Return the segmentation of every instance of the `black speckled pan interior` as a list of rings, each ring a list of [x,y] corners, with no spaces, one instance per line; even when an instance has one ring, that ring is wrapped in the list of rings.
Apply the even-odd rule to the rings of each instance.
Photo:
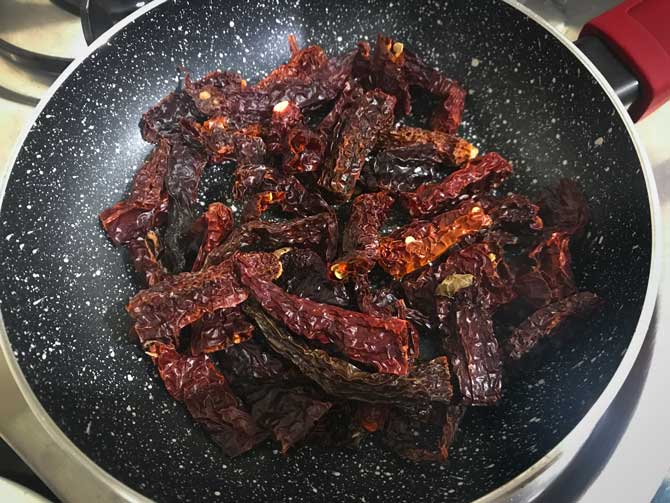
[[[566,47],[515,8],[495,1],[350,2],[300,1],[193,1],[164,2],[124,28],[81,64],[55,93],[29,134],[11,174],[2,205],[0,247],[0,285],[4,323],[16,357],[30,385],[49,414],[78,447],[110,474],[145,495],[160,501],[385,501],[459,501],[475,499],[504,484],[546,454],[577,424],[608,383],[629,344],[642,309],[650,266],[651,244],[650,207],[638,156],[625,126],[605,92]],[[137,124],[142,112],[175,87],[175,67],[184,64],[197,76],[213,68],[237,69],[255,79],[288,57],[287,35],[295,32],[301,42],[315,42],[334,55],[379,32],[391,34],[470,88],[462,134],[485,151],[496,149],[512,161],[517,171],[506,187],[532,194],[563,176],[578,180],[588,196],[592,219],[586,239],[574,253],[578,283],[608,300],[605,311],[579,327],[572,344],[550,352],[541,364],[507,383],[502,404],[469,411],[446,464],[412,464],[370,443],[358,451],[303,448],[284,457],[268,444],[236,460],[228,460],[167,394],[148,360],[128,336],[129,322],[123,306],[137,288],[124,255],[111,246],[99,226],[97,213],[121,198],[135,170],[152,147],[141,140]],[[223,168],[214,167],[207,175],[210,185]]]

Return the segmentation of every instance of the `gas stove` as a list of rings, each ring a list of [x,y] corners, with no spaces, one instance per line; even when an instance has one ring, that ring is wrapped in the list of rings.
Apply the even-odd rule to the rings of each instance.
[[[670,461],[667,448],[670,443],[670,407],[665,406],[670,375],[667,364],[670,359],[670,339],[663,333],[670,324],[670,284],[666,281],[661,288],[654,318],[644,346],[626,383],[596,430],[567,472],[544,494],[542,501],[620,501],[670,503],[670,478],[666,479]],[[32,120],[33,108],[62,70],[75,58],[84,52],[88,44],[122,18],[146,2],[136,0],[3,0],[0,4],[0,176],[8,169],[7,160],[22,129]],[[670,148],[667,142],[667,133],[670,129],[670,106],[666,105],[635,126],[648,153],[660,193],[664,221],[670,222]],[[616,4],[618,0],[521,0],[524,4],[546,19],[570,39],[575,39],[584,22]],[[56,497],[26,465],[5,444],[0,442],[0,476],[12,479],[55,501]],[[30,421],[30,414],[4,363],[0,358],[0,402],[23,412],[11,415]],[[57,481],[65,478],[51,477],[50,470],[59,471],[57,462],[39,474],[58,493]],[[663,274],[670,279],[670,239],[664,238]],[[73,473],[69,480],[77,480]]]

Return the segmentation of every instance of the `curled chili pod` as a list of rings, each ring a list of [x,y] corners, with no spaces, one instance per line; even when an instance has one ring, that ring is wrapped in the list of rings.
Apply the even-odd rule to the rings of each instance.
[[[101,212],[99,217],[103,228],[112,242],[117,246],[145,236],[148,231],[154,226],[160,214],[165,213],[167,209],[167,198],[164,192],[164,182],[168,168],[171,150],[170,142],[161,140],[134,177],[130,194],[127,199],[121,201]]]
[[[517,235],[532,233],[543,230],[544,226],[543,219],[539,216],[540,210],[539,206],[533,203],[525,196],[512,193],[500,198],[490,199],[481,196],[480,201],[485,209],[489,212],[494,222],[492,230],[500,230],[509,231]],[[505,237],[501,233],[500,238]]]
[[[207,157],[203,151],[184,142],[172,142],[172,147],[168,161],[168,165],[164,181],[165,189],[170,198],[168,209],[167,225],[162,231],[161,235],[163,244],[161,259],[171,273],[184,271],[186,263],[186,251],[189,246],[192,227],[196,218],[195,207],[199,183],[207,163]]]
[[[232,345],[241,343],[248,340],[252,337],[254,328],[238,307],[228,309],[221,309],[212,313],[206,313],[193,327],[191,334],[190,349],[192,355],[220,351]]]
[[[325,212],[317,214],[280,222],[250,221],[232,231],[226,240],[209,253],[206,262],[205,267],[220,263],[231,257],[236,252],[253,245],[258,249],[267,250],[273,250],[284,247],[299,246],[310,248],[322,254],[325,259],[332,259],[337,249],[338,223],[333,212]]]
[[[390,148],[406,146],[415,146],[421,144],[427,144],[434,147],[438,156],[445,163],[454,166],[458,166],[471,159],[477,157],[479,150],[469,142],[456,136],[439,131],[434,131],[414,127],[403,126],[390,129],[381,139],[380,146],[383,148]]]
[[[283,100],[273,106],[271,119],[264,132],[264,139],[268,146],[269,152],[280,155],[285,148],[289,131],[303,123],[303,116],[299,107],[290,101]]]
[[[394,120],[393,110],[395,105],[395,98],[378,90],[367,92],[342,114],[338,123],[335,127],[332,142],[319,179],[319,185],[340,200],[347,200],[351,197],[367,156],[376,145],[379,137],[391,128]]]
[[[446,91],[446,95],[441,103],[436,108],[433,113],[430,124],[432,129],[450,134],[455,134],[458,130],[464,110],[467,91],[457,83],[453,82]]]
[[[316,341],[326,345],[331,345],[352,360],[374,367],[378,372],[399,375],[406,375],[408,371],[408,322],[395,318],[379,318],[327,304],[323,304],[289,294],[278,286],[260,277],[255,271],[259,259],[262,254],[246,254],[236,257],[241,281],[266,312],[285,325],[293,332],[307,339]]]
[[[317,128],[317,133],[324,137],[328,137],[332,134],[335,127],[340,121],[344,113],[360,99],[364,96],[364,89],[355,81],[350,80],[346,81],[339,97],[331,109],[321,121]]]
[[[233,269],[233,264],[229,261],[196,273],[183,273],[168,277],[151,287],[141,291],[130,300],[126,310],[134,321],[134,329],[141,343],[145,348],[154,341],[178,347],[180,330],[201,318],[206,313],[212,313],[220,309],[235,307],[247,299],[248,295],[245,289],[239,284]]]
[[[141,274],[144,278],[145,282],[148,286],[152,286],[158,283],[164,279],[168,273],[158,259],[160,251],[159,240],[157,234],[150,230],[144,238],[138,238],[128,242],[127,247],[137,273]]]
[[[516,278],[514,287],[519,296],[535,307],[541,307],[561,299],[576,292],[576,288],[571,267],[571,255],[569,245],[570,235],[559,232],[554,232],[549,237],[538,244],[528,255],[533,264],[531,271]]]
[[[444,176],[443,160],[434,145],[430,143],[418,143],[396,147],[390,147],[378,152],[376,156],[364,166],[359,183],[368,191],[388,191],[393,193],[413,191],[423,184]]]
[[[261,141],[260,136],[262,130],[260,124],[252,124],[242,128],[238,128],[231,124],[228,118],[224,116],[216,116],[205,121],[201,124],[187,120],[182,120],[182,134],[183,140],[190,140],[190,143],[198,143],[207,154],[209,162],[216,164],[232,160],[245,160],[244,152],[240,151],[241,142],[256,142]]]
[[[240,343],[228,346],[217,354],[217,363],[229,380],[235,384],[241,380],[259,384],[267,384],[279,381],[288,373],[289,365],[275,353],[252,339]]]
[[[303,80],[310,80],[315,71],[327,65],[328,61],[327,56],[321,47],[314,45],[308,46],[302,49],[299,48],[295,35],[292,34],[288,36],[288,40],[291,56],[288,62],[276,68],[254,86],[258,89],[265,89],[283,81],[294,79]]]
[[[500,399],[502,391],[502,366],[498,343],[493,330],[493,326],[486,300],[480,298],[479,290],[475,285],[460,290],[454,299],[440,297],[437,306],[438,316],[444,336],[444,345],[451,362],[453,372],[457,378],[461,397],[465,405],[492,405]]]
[[[443,263],[438,266],[435,276],[438,282],[435,288],[436,295],[454,296],[457,290],[475,283],[479,289],[479,302],[492,312],[500,306],[511,302],[516,296],[511,284],[505,282],[498,271],[503,260],[502,252],[495,249],[487,243],[477,243],[462,249],[448,257]],[[462,278],[469,275],[469,279]],[[462,283],[469,280],[469,284]]]
[[[366,274],[372,269],[379,254],[379,244],[380,240],[379,231],[386,219],[389,211],[394,202],[394,198],[387,193],[379,192],[370,194],[362,194],[353,201],[349,218],[343,232],[342,241],[342,247],[343,257],[330,265],[330,270],[336,279],[343,279],[352,274]]]
[[[395,404],[401,407],[411,407],[416,403],[427,403],[431,402],[450,403],[452,395],[449,366],[446,356],[425,362],[417,363],[408,376],[367,372],[346,361],[333,356],[323,349],[311,348],[299,341],[258,307],[248,302],[243,308],[255,320],[273,349],[297,367],[301,373],[315,382],[329,395],[368,403]]]
[[[217,202],[209,205],[205,213],[201,216],[203,231],[203,238],[196,257],[192,267],[193,272],[198,271],[203,265],[208,254],[226,238],[232,229],[234,224],[232,212],[229,207],[221,203]]]
[[[603,304],[601,297],[589,292],[580,292],[564,298],[554,303],[541,308],[532,314],[514,330],[512,334],[505,344],[505,355],[513,360],[519,360],[535,348],[544,340],[556,333],[565,322],[572,318],[585,317]]]
[[[286,453],[293,445],[302,440],[308,435],[315,425],[332,407],[333,403],[315,398],[306,390],[301,387],[295,387],[265,386],[248,396],[246,400],[251,403],[251,414],[257,424],[273,433],[274,438],[281,444],[281,453]]]
[[[207,355],[183,356],[170,347],[159,345],[155,362],[160,376],[168,392],[177,400],[183,402],[194,420],[206,430],[214,442],[219,445],[226,456],[235,457],[249,450],[267,438],[268,433],[257,425],[253,418],[230,388],[225,378],[215,367]]]
[[[281,255],[282,268],[284,272],[278,281],[279,285],[289,293],[318,302],[347,307],[350,303],[350,296],[345,283],[330,280],[326,264],[318,254],[312,250],[304,248],[293,248]]]
[[[205,75],[202,79],[193,81],[188,74],[185,79],[184,90],[193,100],[199,112],[207,117],[211,117],[217,115],[227,115],[220,112],[226,109],[227,99],[230,95],[236,94],[242,92],[247,86],[246,82],[241,75],[235,72],[227,72],[216,71]]]
[[[475,234],[489,227],[493,222],[477,202],[466,201],[455,209],[439,215],[428,221],[415,221],[399,229],[390,235],[382,238],[380,242],[379,265],[397,279],[426,265],[436,259],[465,237]]]
[[[472,196],[498,186],[503,181],[512,173],[511,165],[500,155],[492,152],[469,161],[459,169],[453,172],[441,181],[421,185],[415,191],[402,193],[400,197],[402,202],[413,217],[423,217],[445,209],[459,201],[464,196]]]
[[[185,119],[196,121],[204,120],[207,117],[199,111],[190,95],[185,90],[179,90],[171,93],[165,97],[157,104],[143,114],[139,124],[142,136],[145,141],[157,144],[161,138],[169,138],[181,135],[181,121]]]
[[[317,172],[320,168],[323,161],[326,146],[323,138],[318,134],[314,132],[304,125],[297,125],[288,131],[286,138],[286,149],[283,160],[283,169],[285,173],[298,173]]]
[[[401,114],[408,115],[411,113],[411,96],[409,88],[410,84],[407,79],[404,70],[404,44],[389,37],[379,34],[377,38],[370,65],[370,74],[371,88],[377,88],[393,96],[397,99],[397,108]]]

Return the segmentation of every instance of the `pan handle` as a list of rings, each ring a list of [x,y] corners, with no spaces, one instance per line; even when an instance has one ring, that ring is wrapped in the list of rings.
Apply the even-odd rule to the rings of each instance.
[[[624,103],[629,106],[629,112],[633,120],[637,121],[645,117],[670,99],[670,0],[626,0],[619,5],[588,22],[581,31],[577,45],[592,59],[615,89]]]

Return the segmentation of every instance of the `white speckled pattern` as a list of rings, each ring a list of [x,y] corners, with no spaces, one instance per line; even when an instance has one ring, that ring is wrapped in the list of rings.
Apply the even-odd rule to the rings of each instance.
[[[2,313],[12,345],[25,375],[48,412],[82,450],[121,481],[157,500],[312,501],[403,501],[420,496],[425,501],[460,501],[475,498],[501,485],[544,455],[576,424],[608,382],[629,342],[642,305],[650,261],[650,218],[644,182],[632,143],[605,94],[562,45],[512,8],[496,2],[423,2],[420,7],[390,2],[265,2],[252,7],[241,1],[229,9],[215,1],[166,3],[133,23],[84,63],[55,95],[30,134],[13,171],[2,206],[0,244]],[[447,465],[414,465],[368,443],[359,451],[300,450],[284,458],[270,445],[233,461],[225,459],[182,409],[168,397],[147,359],[127,335],[129,322],[122,307],[136,288],[125,257],[107,241],[97,222],[98,212],[120,198],[133,173],[151,147],[141,140],[137,126],[142,111],[175,87],[175,66],[183,64],[199,75],[216,67],[238,69],[248,78],[256,78],[287,57],[286,35],[296,32],[300,41],[320,43],[329,53],[341,52],[363,36],[373,37],[379,30],[392,34],[461,81],[471,90],[463,134],[485,151],[495,149],[515,162],[516,176],[506,188],[520,187],[531,193],[564,175],[579,179],[588,194],[594,220],[582,249],[574,251],[579,284],[600,293],[608,302],[606,312],[583,328],[573,345],[550,352],[540,366],[507,383],[504,403],[493,409],[470,410]]]

